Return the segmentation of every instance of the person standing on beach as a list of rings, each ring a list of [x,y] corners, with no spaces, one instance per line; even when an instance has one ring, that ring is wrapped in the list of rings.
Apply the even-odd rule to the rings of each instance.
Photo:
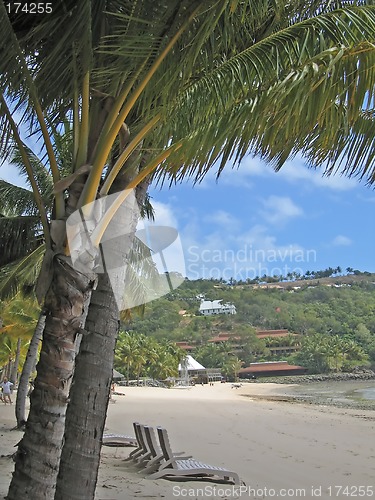
[[[12,404],[11,395],[11,389],[14,384],[11,382],[5,377],[4,376],[3,382],[0,383],[1,388],[2,386],[3,394],[3,398],[2,398],[5,405],[7,404],[7,399],[9,403]]]

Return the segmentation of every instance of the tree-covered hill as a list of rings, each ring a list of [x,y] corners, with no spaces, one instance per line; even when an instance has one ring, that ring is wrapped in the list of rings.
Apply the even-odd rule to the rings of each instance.
[[[155,337],[160,340],[187,341],[201,347],[207,345],[207,340],[221,333],[233,333],[248,340],[249,345],[253,343],[252,356],[242,356],[245,364],[252,360],[273,359],[265,348],[265,342],[261,346],[254,335],[255,329],[286,329],[293,333],[301,334],[300,339],[321,335],[348,341],[355,341],[369,357],[371,364],[375,365],[375,275],[367,272],[335,279],[330,277],[328,282],[323,283],[327,278],[297,282],[280,283],[280,287],[269,287],[261,288],[257,285],[235,284],[230,285],[216,280],[186,280],[180,287],[168,295],[147,305],[143,316],[134,315],[124,328],[141,334]],[[221,299],[236,305],[237,315],[217,315],[208,317],[198,314],[201,297],[210,300]]]

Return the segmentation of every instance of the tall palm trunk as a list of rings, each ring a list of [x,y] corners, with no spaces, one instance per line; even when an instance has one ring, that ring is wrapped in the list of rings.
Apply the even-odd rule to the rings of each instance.
[[[34,370],[36,362],[37,354],[40,341],[41,341],[46,317],[44,312],[41,312],[32,338],[28,350],[21,374],[17,391],[16,405],[15,410],[17,423],[17,427],[20,428],[26,424],[26,402],[29,386],[29,382],[31,374]]]
[[[15,384],[17,383],[17,379],[19,363],[20,358],[21,344],[21,340],[20,336],[17,340],[17,345],[15,359],[12,368],[10,376],[10,380]]]
[[[47,312],[40,358],[37,368],[37,376],[30,400],[31,405],[25,433],[18,447],[15,470],[8,494],[8,500],[49,500],[53,499],[61,452],[65,422],[65,414],[74,365],[75,353],[75,340],[85,316],[85,308],[93,286],[92,278],[73,269],[68,258],[56,254],[52,264],[52,281],[46,296],[45,307]]]
[[[89,500],[94,498],[100,459],[101,443],[108,407],[111,381],[113,376],[113,358],[119,323],[119,313],[114,293],[107,274],[100,274],[97,287],[92,294],[85,327],[86,334],[82,338],[79,354],[77,357],[74,377],[67,414],[64,444],[57,481],[55,500]],[[128,231],[111,249],[113,262],[125,262],[133,241],[139,214],[138,206],[142,205],[147,194],[148,180],[139,186],[131,206],[121,208],[112,223],[118,230],[114,230],[114,234],[122,234],[121,227],[127,227]],[[128,184],[129,178],[125,175],[115,182],[114,191],[118,192]],[[116,276],[116,282],[126,282],[126,265]]]
[[[98,287],[92,294],[85,329],[88,333],[83,336],[76,362],[74,378],[70,393],[70,399],[66,416],[66,426],[64,442],[56,488],[55,500],[88,500],[94,498],[100,458],[101,443],[107,411],[110,389],[113,373],[113,358],[119,323],[119,313],[108,275],[100,274],[98,282]]]
[[[13,369],[13,365],[14,363],[11,357],[9,357],[9,360],[7,364],[5,365],[4,372],[3,376],[9,379],[10,381],[12,371]]]

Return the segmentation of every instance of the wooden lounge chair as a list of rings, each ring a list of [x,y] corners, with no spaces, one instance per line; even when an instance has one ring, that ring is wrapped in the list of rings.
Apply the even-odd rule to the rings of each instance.
[[[149,459],[143,472],[151,472],[158,469],[165,458],[164,454],[157,441],[155,433],[154,428],[149,426],[143,426],[143,433],[146,441],[146,445],[149,451]],[[184,456],[184,452],[174,452],[173,455],[175,459],[186,459],[193,458],[190,456]]]
[[[176,477],[181,476],[190,476],[196,478],[209,478],[212,480],[224,480],[239,485],[241,484],[238,474],[232,471],[229,471],[223,468],[202,463],[192,458],[184,459],[177,458],[172,452],[167,432],[164,428],[158,427],[157,430],[161,449],[165,460],[160,466],[159,470],[153,473],[149,477],[149,479],[154,479],[164,477],[172,476]]]
[[[109,434],[107,433],[103,435],[102,440],[102,445],[104,446],[117,447],[121,447],[130,446],[137,447],[138,443],[136,437],[126,435],[116,434]]]
[[[141,424],[137,422],[134,422],[133,425],[137,443],[137,448],[130,453],[128,457],[125,461],[132,460],[135,462],[138,462],[142,460],[142,457],[148,454],[148,450],[146,446],[145,440],[143,439],[143,435],[141,431]]]
[[[146,432],[146,426],[142,424],[138,424],[139,440],[142,446],[142,453],[135,457],[135,461],[140,465],[144,465],[144,464],[149,462],[154,456],[154,451],[148,444]]]

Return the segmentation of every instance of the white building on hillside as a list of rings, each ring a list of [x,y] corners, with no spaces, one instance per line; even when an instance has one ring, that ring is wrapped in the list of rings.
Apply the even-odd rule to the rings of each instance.
[[[222,300],[213,300],[215,301],[202,300],[200,305],[199,312],[204,315],[207,316],[219,314],[236,314],[236,309],[234,305],[229,303],[221,304]]]

